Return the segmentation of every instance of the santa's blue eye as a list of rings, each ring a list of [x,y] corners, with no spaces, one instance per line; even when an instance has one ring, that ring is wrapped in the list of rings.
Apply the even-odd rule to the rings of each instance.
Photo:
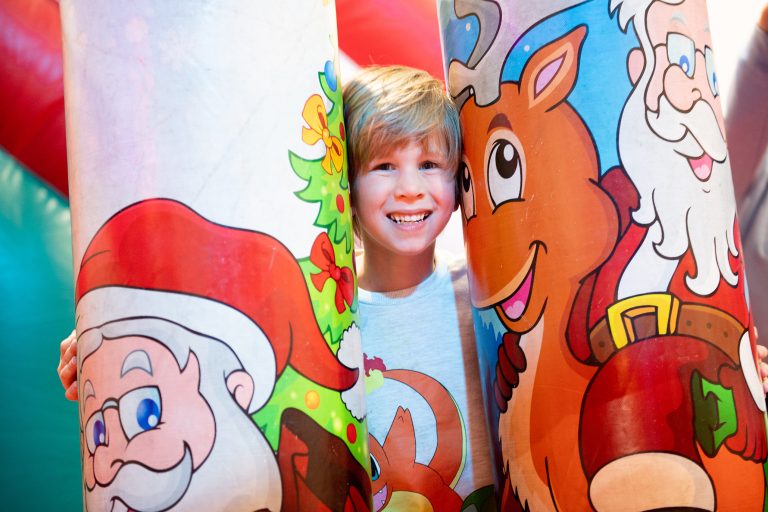
[[[150,398],[146,398],[139,403],[136,414],[137,422],[145,431],[155,427],[159,421],[160,412],[159,409],[159,404]]]
[[[667,37],[667,56],[670,64],[679,66],[688,77],[693,77],[695,70],[695,45],[691,39],[679,33],[669,33]]]
[[[679,65],[682,69],[687,75],[690,69],[690,62],[687,56],[683,55],[679,58],[678,66]]]
[[[106,443],[106,428],[102,412],[98,411],[90,417],[85,427],[84,436],[86,445],[90,453],[93,454],[98,446],[100,446]]]
[[[710,47],[705,47],[705,64],[709,86],[714,96],[718,97],[719,93],[719,85],[716,73],[715,72],[715,65],[713,53]]]
[[[126,436],[129,440],[141,433],[156,428],[160,422],[162,414],[162,409],[159,391],[157,387],[151,386],[136,389],[124,395],[120,400],[119,406],[120,418],[121,423]]]
[[[94,423],[93,428],[92,437],[93,435],[93,442],[94,446],[98,446],[104,444],[105,440],[106,430],[103,422],[99,420]]]

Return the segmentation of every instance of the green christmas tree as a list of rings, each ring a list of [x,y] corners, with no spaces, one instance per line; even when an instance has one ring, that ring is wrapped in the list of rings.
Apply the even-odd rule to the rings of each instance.
[[[326,65],[324,72],[318,73],[319,81],[325,99],[318,94],[310,97],[304,107],[303,118],[307,124],[302,131],[302,140],[309,145],[322,144],[326,146],[325,156],[315,159],[306,159],[293,152],[289,152],[290,163],[295,173],[308,184],[295,195],[304,202],[318,203],[319,207],[314,225],[326,230],[333,247],[335,265],[340,268],[353,268],[353,239],[349,198],[348,169],[346,154],[346,139],[343,119],[342,94],[332,65]],[[319,291],[310,276],[321,271],[308,257],[299,261],[308,280],[308,285],[320,328],[331,346],[337,345],[343,333],[352,322],[357,308],[356,299],[340,312],[334,306],[338,285],[329,279]],[[330,101],[331,107],[326,111],[326,100]]]
[[[318,325],[331,349],[336,353],[346,332],[356,328],[353,324],[357,307],[352,230],[346,152],[346,137],[343,121],[342,96],[332,61],[328,62],[323,72],[317,73],[322,94],[314,94],[308,98],[301,113],[305,124],[301,129],[301,139],[306,146],[325,145],[325,155],[315,159],[305,159],[297,152],[289,151],[290,164],[294,172],[306,183],[306,187],[296,193],[298,200],[318,204],[318,214],[313,224],[324,231],[313,244],[312,255],[298,260],[304,274]],[[323,389],[288,367],[278,381],[271,399],[253,418],[274,449],[279,441],[279,419],[284,409],[294,407],[303,410],[319,424],[345,441],[353,455],[367,468],[369,461],[366,425],[352,416],[341,401],[338,391]]]

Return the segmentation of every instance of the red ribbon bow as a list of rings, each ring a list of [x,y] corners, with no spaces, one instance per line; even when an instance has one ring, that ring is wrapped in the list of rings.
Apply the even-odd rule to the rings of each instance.
[[[310,257],[310,261],[321,270],[321,272],[311,275],[312,282],[318,291],[322,291],[326,282],[330,277],[337,285],[335,297],[335,303],[338,313],[342,313],[345,309],[345,304],[351,306],[354,296],[354,279],[352,270],[348,267],[340,267],[335,264],[335,255],[333,247],[327,233],[323,232],[316,239],[311,250]]]

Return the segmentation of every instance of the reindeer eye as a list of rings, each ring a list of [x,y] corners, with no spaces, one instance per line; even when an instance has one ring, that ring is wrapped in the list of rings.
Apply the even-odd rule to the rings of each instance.
[[[487,164],[488,187],[491,199],[495,207],[509,201],[513,201],[521,199],[523,166],[521,155],[513,141],[501,137],[492,142]]]
[[[466,161],[462,161],[459,170],[459,175],[458,175],[461,197],[462,210],[465,218],[468,221],[475,216],[475,203],[474,190],[471,173],[468,163]]]

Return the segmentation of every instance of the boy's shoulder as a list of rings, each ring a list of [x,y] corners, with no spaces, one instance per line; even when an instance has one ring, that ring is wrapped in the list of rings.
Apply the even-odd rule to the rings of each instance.
[[[456,306],[462,314],[470,309],[470,300],[466,257],[462,254],[455,254],[445,251],[437,250],[436,255],[437,265],[443,268],[450,280]]]
[[[452,281],[467,279],[467,266],[466,257],[462,254],[456,254],[443,250],[435,250],[435,257],[438,266],[441,266],[451,275]]]

